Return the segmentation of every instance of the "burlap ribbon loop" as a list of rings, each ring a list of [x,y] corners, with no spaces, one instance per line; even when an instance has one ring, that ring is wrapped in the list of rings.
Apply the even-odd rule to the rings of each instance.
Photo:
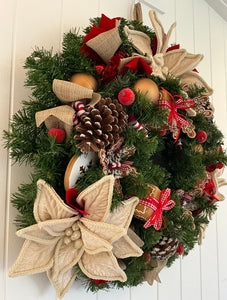
[[[66,134],[66,138],[67,140],[70,136],[73,128],[73,118],[74,112],[75,112],[73,108],[67,105],[62,105],[64,106],[60,106],[42,111],[37,112],[35,116],[36,122],[37,127],[39,127],[44,121],[47,128],[47,129],[56,128],[60,128],[65,130]]]
[[[65,104],[73,102],[78,100],[82,100],[86,104],[90,104],[88,105],[93,106],[101,99],[101,95],[97,93],[93,92],[93,90],[87,88],[71,82],[55,79],[54,78],[53,85],[53,90],[55,94],[61,102]],[[91,101],[87,101],[88,98]]]
[[[109,64],[110,59],[111,59],[119,47],[121,45],[122,41],[120,37],[119,32],[117,27],[116,27],[112,29],[102,33],[87,42],[86,41],[86,45],[93,49],[103,60],[106,64]]]
[[[141,23],[143,22],[142,10],[141,5],[140,3],[136,3],[134,6],[133,13],[133,19]]]

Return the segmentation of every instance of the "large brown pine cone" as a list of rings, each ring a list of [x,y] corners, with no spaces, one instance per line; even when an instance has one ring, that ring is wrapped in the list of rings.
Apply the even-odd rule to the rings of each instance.
[[[159,241],[151,250],[151,255],[155,257],[158,260],[165,260],[167,259],[176,253],[177,248],[179,244],[178,240],[176,239],[165,237],[163,236]]]
[[[83,114],[80,119],[81,122],[76,128],[77,133],[74,138],[81,142],[76,145],[84,152],[97,152],[110,144],[111,145],[119,139],[120,134],[127,123],[127,116],[123,109],[122,105],[118,101],[118,100],[107,98],[106,99],[102,99],[93,107],[89,106],[85,108],[86,113]]]

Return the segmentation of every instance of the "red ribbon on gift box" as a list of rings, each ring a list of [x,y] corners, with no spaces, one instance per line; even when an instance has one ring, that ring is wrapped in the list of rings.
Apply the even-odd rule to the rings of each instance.
[[[193,107],[194,106],[194,102],[189,100],[185,101],[184,100],[182,96],[178,95],[173,95],[163,88],[161,89],[163,90],[168,93],[168,94],[171,98],[170,103],[166,100],[159,100],[158,103],[159,104],[161,108],[168,108],[169,110],[169,115],[168,122],[171,122],[171,127],[174,132],[176,131],[178,126],[178,134],[175,143],[178,139],[180,134],[180,130],[182,126],[184,126],[183,127],[188,125],[188,121],[181,117],[185,117],[183,115],[177,112],[177,109],[188,109]],[[176,101],[175,98],[179,98]]]
[[[170,199],[171,197],[171,189],[167,188],[167,189],[161,191],[161,193],[159,199],[157,199],[149,194],[147,198],[140,199],[139,203],[151,208],[155,211],[152,215],[143,226],[144,228],[148,228],[153,225],[154,227],[157,231],[161,229],[162,224],[164,220],[163,213],[163,211],[167,211],[171,209],[175,206],[176,203],[172,200]],[[165,224],[163,230],[166,226],[166,224]]]

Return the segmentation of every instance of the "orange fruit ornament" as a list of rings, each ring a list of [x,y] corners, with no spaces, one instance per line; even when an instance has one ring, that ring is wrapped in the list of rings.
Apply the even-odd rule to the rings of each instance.
[[[152,102],[156,103],[159,99],[159,89],[156,83],[152,80],[148,78],[142,78],[137,81],[136,82],[134,86],[134,90],[137,92],[139,92],[147,97]]]
[[[79,73],[75,74],[71,77],[70,82],[77,84],[86,88],[90,89],[94,91],[97,91],[98,85],[98,83],[96,79],[91,75],[84,73]]]

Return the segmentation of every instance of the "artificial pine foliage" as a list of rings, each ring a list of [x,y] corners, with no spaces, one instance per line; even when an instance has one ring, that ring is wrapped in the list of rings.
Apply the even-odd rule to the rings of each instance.
[[[155,268],[152,263],[156,256],[154,251],[163,240],[174,241],[171,255],[166,255],[168,267],[180,256],[176,254],[176,246],[181,243],[184,248],[184,255],[187,255],[197,242],[204,224],[208,224],[210,220],[209,216],[217,209],[216,201],[210,195],[210,185],[207,168],[213,168],[211,173],[227,164],[227,157],[223,148],[223,135],[212,120],[200,113],[188,115],[185,107],[177,109],[178,115],[185,120],[191,120],[197,132],[205,131],[208,139],[202,144],[184,132],[181,124],[172,122],[170,111],[165,103],[162,110],[159,103],[153,103],[143,92],[135,92],[135,101],[130,106],[122,106],[117,99],[119,92],[125,88],[133,88],[139,78],[148,78],[154,81],[159,90],[164,89],[183,101],[203,96],[206,89],[195,84],[189,85],[187,95],[180,79],[169,73],[163,78],[152,73],[147,74],[138,69],[134,72],[129,69],[119,74],[114,73],[118,67],[117,63],[106,65],[88,57],[80,51],[85,37],[73,30],[64,35],[62,54],[37,48],[27,59],[25,65],[27,72],[26,86],[30,87],[32,92],[31,98],[23,102],[23,106],[13,117],[10,123],[10,132],[4,131],[5,146],[10,150],[11,158],[18,163],[26,163],[32,166],[34,170],[30,177],[30,183],[22,184],[12,198],[12,204],[20,212],[15,221],[19,228],[24,228],[36,223],[33,213],[33,206],[37,196],[37,180],[42,179],[50,185],[62,199],[66,200],[64,185],[65,171],[72,155],[80,156],[82,152],[98,151],[104,147],[107,152],[120,136],[124,139],[124,144],[136,148],[136,152],[120,165],[112,164],[112,168],[125,168],[132,163],[137,173],[117,178],[121,188],[115,183],[110,210],[111,214],[124,206],[124,200],[136,195],[140,200],[150,196],[150,185],[156,186],[161,191],[171,188],[171,198],[174,202],[174,208],[164,210],[161,219],[162,225],[157,231],[152,225],[145,229],[143,220],[132,218],[131,227],[144,243],[141,247],[145,255],[138,257],[126,257],[121,259],[127,277],[126,281],[100,281],[89,277],[77,266],[77,273],[88,290],[96,291],[113,287],[136,286],[142,282],[144,272],[152,273]],[[74,116],[78,122],[71,134],[62,144],[56,143],[55,137],[49,137],[47,127],[44,123],[36,127],[35,113],[70,103],[62,103],[53,92],[52,85],[54,79],[68,81],[76,73],[85,73],[91,75],[97,80],[99,93],[102,99],[94,107],[89,105],[89,99],[82,99],[83,113],[81,114],[76,111]],[[124,27],[128,26],[130,30],[141,32],[149,37],[151,50],[157,33],[137,21],[127,21],[121,17],[118,30],[122,42],[118,50],[127,58],[139,51],[125,33]],[[79,178],[73,187],[81,192],[104,177],[104,172],[98,157],[87,169],[82,169]],[[101,18],[94,18],[83,33],[88,34],[96,24],[98,28]],[[127,122],[128,115],[135,117],[136,121],[134,126]],[[204,185],[198,194],[192,194],[198,186],[198,181]],[[102,72],[107,69],[111,74],[112,80]],[[178,195],[180,189],[185,195],[180,199]],[[102,143],[97,146],[100,139]],[[98,115],[101,119],[97,122]]]

